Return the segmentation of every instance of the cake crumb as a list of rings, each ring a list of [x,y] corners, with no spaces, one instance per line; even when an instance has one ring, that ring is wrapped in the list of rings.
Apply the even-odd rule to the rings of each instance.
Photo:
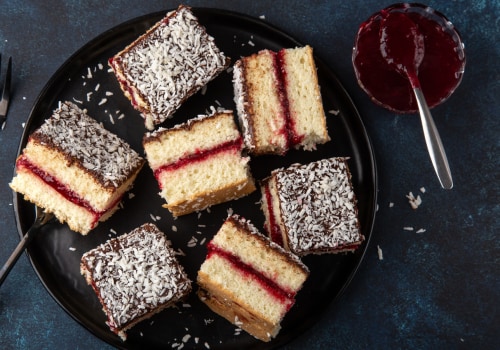
[[[383,260],[383,252],[379,245],[377,245],[377,251],[379,260]]]

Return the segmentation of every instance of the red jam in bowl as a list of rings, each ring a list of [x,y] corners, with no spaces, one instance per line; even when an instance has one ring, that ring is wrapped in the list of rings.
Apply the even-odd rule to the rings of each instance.
[[[358,83],[374,102],[390,110],[400,113],[415,113],[418,108],[411,85],[407,77],[401,74],[388,64],[386,60],[382,55],[380,36],[382,19],[389,13],[396,12],[403,13],[417,25],[419,32],[424,36],[424,55],[418,69],[418,76],[423,93],[430,108],[434,107],[446,100],[460,84],[465,66],[465,57],[464,46],[458,33],[449,20],[440,13],[424,5],[400,3],[388,7],[374,14],[360,26],[355,42],[352,59],[355,72]],[[405,25],[406,21],[402,21],[401,25]]]

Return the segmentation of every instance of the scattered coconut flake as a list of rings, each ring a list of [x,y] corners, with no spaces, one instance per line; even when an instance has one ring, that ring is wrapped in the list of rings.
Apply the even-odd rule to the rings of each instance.
[[[408,227],[403,227],[403,230],[409,231],[413,231],[415,229],[413,227],[407,226]]]
[[[154,221],[157,221],[155,216],[152,214],[150,214],[150,218]]]
[[[105,94],[107,96],[112,96],[113,94],[114,93],[110,91],[106,91]]]
[[[198,344],[199,340],[199,337],[195,337],[194,340],[195,344]]]
[[[426,191],[425,187],[421,187],[420,190],[422,193],[425,193]]]
[[[125,116],[123,113],[119,115],[118,118],[120,120],[124,118]]]
[[[426,229],[422,228],[419,229],[415,232],[418,233],[422,233],[426,232]]]
[[[377,245],[377,251],[379,260],[383,260],[383,252],[379,245]]]
[[[187,334],[182,338],[182,342],[185,343],[191,338],[191,335],[189,334]]]
[[[340,113],[340,110],[335,110],[331,109],[333,110],[328,110],[328,113],[336,116],[337,115]]]
[[[97,91],[99,90],[100,86],[99,82],[95,87],[94,91],[98,92]]]
[[[69,250],[72,251],[76,251],[76,248],[72,247],[69,247]]]
[[[206,226],[206,224],[198,224],[197,226],[201,228],[205,228]]]
[[[79,104],[83,104],[83,101],[81,100],[79,100],[74,97],[73,96],[73,101]]]
[[[89,79],[91,79],[93,77],[92,72],[89,66],[87,69],[87,76],[85,76]]]
[[[202,239],[199,243],[200,245],[204,245],[204,244],[206,240],[205,236],[203,239],[202,237]]]
[[[92,92],[88,92],[86,96],[87,96],[87,102],[89,102],[93,93]]]
[[[173,253],[176,255],[185,256],[186,254],[179,248],[178,250]]]
[[[206,341],[204,344],[205,348],[210,349],[210,347],[208,343]]]
[[[196,245],[198,241],[193,235],[189,241],[188,240],[187,246],[191,248],[192,247],[196,246]]]
[[[174,225],[172,225],[171,229],[173,232],[177,232],[177,227]]]
[[[135,194],[130,192],[128,194],[128,198],[131,199],[135,197]]]
[[[214,319],[204,319],[204,321],[205,325],[206,325],[210,324],[214,322]]]
[[[255,43],[253,41],[249,40],[248,43],[249,45],[253,47],[254,45],[255,47]]]
[[[113,234],[116,235],[117,233],[112,227],[109,231]]]
[[[422,202],[421,198],[418,194],[416,198],[411,191],[409,194],[405,196],[408,198],[410,206],[413,208],[411,209],[417,209],[420,205]]]
[[[102,70],[104,67],[102,63],[98,63],[98,66],[99,70]]]
[[[260,15],[259,18],[263,20],[266,18],[265,15]]]
[[[108,101],[107,100],[106,98],[102,98],[98,105],[99,105],[99,106],[104,104]]]
[[[394,207],[394,203],[392,202],[390,202],[389,205],[390,208]]]
[[[114,119],[112,114],[109,114],[109,118],[111,123],[114,124],[115,124]]]
[[[191,304],[187,303],[183,303],[182,306],[185,308],[191,308]]]
[[[21,125],[24,130],[25,126],[25,122],[21,123]],[[5,124],[5,123],[4,122],[4,124]]]

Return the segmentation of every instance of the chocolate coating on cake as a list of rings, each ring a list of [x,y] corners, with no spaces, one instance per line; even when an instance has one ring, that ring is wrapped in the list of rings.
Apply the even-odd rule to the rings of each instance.
[[[91,284],[98,295],[108,316],[108,324],[114,331],[119,331],[135,320],[180,300],[191,291],[191,282],[178,262],[168,240],[162,232],[153,224],[145,224],[127,234],[112,239],[83,255],[81,262],[81,270]]]
[[[118,188],[138,169],[144,164],[144,160],[126,142],[107,130],[72,102],[67,101],[60,104],[51,117],[45,121],[43,125],[30,135],[31,140],[40,143],[57,150],[64,154],[69,165],[76,164],[89,173],[105,188]]]
[[[128,89],[138,94],[146,104],[136,103],[135,107],[139,109],[149,124],[150,118],[155,125],[171,116],[183,102],[211,80],[229,65],[229,60],[217,47],[213,38],[207,34],[205,29],[191,11],[189,7],[181,5],[176,11],[172,11],[149,31],[112,59],[110,63],[115,71],[121,71],[125,79],[122,83],[130,85]],[[150,130],[152,125],[147,125]]]
[[[288,168],[275,171],[281,214],[281,218],[286,228],[289,248],[295,253],[301,255],[308,253],[322,253],[359,243],[363,240],[360,230],[355,195],[353,190],[346,158],[336,158],[324,159],[304,165],[295,164]]]

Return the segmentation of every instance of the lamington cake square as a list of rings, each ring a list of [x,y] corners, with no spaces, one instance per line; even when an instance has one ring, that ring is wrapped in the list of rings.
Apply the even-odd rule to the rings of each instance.
[[[317,144],[323,144],[330,140],[328,133],[322,100],[312,48],[308,46],[293,48],[284,48],[277,52],[269,50],[262,50],[250,56],[244,57],[235,62],[233,72],[234,99],[237,107],[237,112],[240,124],[243,131],[245,144],[251,154],[257,155],[266,154],[284,154],[292,147],[313,150]]]
[[[98,298],[107,317],[107,324],[112,331],[126,341],[128,330],[141,321],[146,319],[181,300],[187,297],[193,287],[183,268],[178,262],[170,242],[166,237],[154,224],[146,223],[130,232],[112,239],[84,254],[81,259],[80,269],[88,284],[92,287]]]
[[[62,223],[66,222],[71,229],[85,235],[101,221],[105,221],[118,209],[118,205],[124,193],[131,188],[135,179],[145,162],[126,142],[107,130],[100,124],[72,102],[63,102],[41,126],[30,135],[26,146],[16,161],[16,174],[10,184],[13,190],[24,195],[24,198],[51,213]]]
[[[346,157],[335,157],[312,162],[308,164],[294,164],[286,169],[282,168],[274,170],[271,175],[261,182],[262,208],[265,215],[265,228],[272,240],[286,249],[300,256],[311,254],[336,253],[348,251],[353,251],[363,242],[364,238],[360,231],[356,198],[351,181],[351,176]]]
[[[143,139],[143,145],[150,168],[152,169],[160,187],[160,196],[166,200],[166,207],[174,216],[178,216],[205,209],[210,206],[242,197],[254,191],[256,187],[248,164],[249,158],[242,155],[243,144],[241,135],[234,120],[233,111],[215,111],[211,114],[198,116],[168,129],[159,127],[155,132],[146,133]]]
[[[195,93],[213,79],[229,65],[230,59],[224,55],[217,46],[213,37],[209,35],[188,6],[180,5],[177,10],[169,12],[165,17],[124,49],[110,59],[109,63],[125,95],[136,109],[140,112],[145,121],[145,126],[150,130],[171,116],[187,98]]]
[[[259,232],[251,222],[238,215],[230,215],[213,238],[207,245],[208,253],[198,272],[197,281],[199,288],[198,294],[201,300],[213,311],[260,340],[268,342],[277,335],[281,328],[281,322],[295,302],[295,296],[302,287],[309,275],[309,270],[297,257],[271,241]]]

